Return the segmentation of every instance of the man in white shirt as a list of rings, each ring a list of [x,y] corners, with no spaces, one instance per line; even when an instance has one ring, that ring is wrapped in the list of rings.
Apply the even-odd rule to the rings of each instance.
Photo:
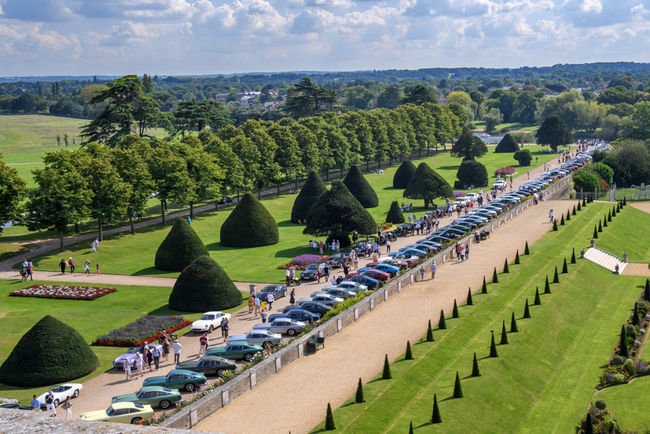
[[[180,357],[182,348],[182,344],[177,340],[179,339],[174,339],[172,346],[174,353],[174,363],[176,364],[180,363]]]

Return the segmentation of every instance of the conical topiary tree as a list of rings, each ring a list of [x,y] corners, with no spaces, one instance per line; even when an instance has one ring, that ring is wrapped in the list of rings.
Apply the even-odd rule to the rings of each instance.
[[[608,212],[607,219],[607,221],[610,222],[612,221],[612,213],[610,209]]]
[[[331,407],[331,404],[328,402],[326,414],[325,429],[326,430],[335,430],[336,428]]]
[[[387,356],[387,353],[385,356],[383,371],[382,374],[382,378],[385,379],[391,379],[392,377],[390,366]]]
[[[541,305],[541,300],[538,287],[536,287],[536,290],[533,305]]]
[[[493,285],[494,284],[499,282],[498,277],[496,270],[496,267],[494,267],[492,281]]]
[[[570,261],[571,264],[575,264],[576,262],[575,252],[575,248],[573,248],[572,251],[572,255]]]
[[[494,151],[496,153],[513,153],[519,151],[519,146],[515,139],[509,134],[506,134],[501,140],[496,147]]]
[[[512,312],[511,319],[510,329],[510,333],[514,333],[518,332],[518,328],[514,312]]]
[[[619,341],[619,354],[621,357],[628,358],[629,356],[629,352],[627,344],[627,336],[626,332],[625,327],[626,326],[622,325],[621,330]]]
[[[618,202],[615,207],[612,211],[612,216],[615,217],[617,212],[621,211],[620,210],[620,205]]]
[[[481,376],[478,363],[476,352],[474,352],[473,358],[472,371],[471,375],[472,377],[476,377]]]
[[[364,208],[373,208],[378,206],[378,198],[375,192],[371,186],[367,181],[357,166],[351,166],[343,182],[348,189]]]
[[[452,318],[459,318],[459,313],[457,304],[456,299],[454,299],[454,303],[452,313]]]
[[[431,322],[431,320],[428,321],[428,326],[426,336],[426,341],[429,342],[433,342],[434,340],[433,332]]]
[[[431,423],[433,424],[442,423],[442,421],[441,417],[437,400],[437,394],[434,394],[433,408],[432,412]]]
[[[238,306],[242,301],[242,295],[224,270],[213,260],[208,256],[201,256],[180,273],[169,297],[169,307],[174,310],[190,312],[202,312],[214,310],[222,310]]]
[[[553,226],[552,230],[554,231],[558,231],[557,219],[556,221],[554,218],[553,222]]]
[[[455,399],[462,398],[463,394],[459,375],[458,371],[457,370],[456,374],[454,386],[453,398]]]
[[[524,312],[523,317],[524,319],[531,318],[528,301],[528,299],[526,299],[525,304]]]
[[[487,289],[487,285],[486,280],[484,275],[482,286],[481,292],[482,294],[486,294],[488,293]]]
[[[574,204],[572,211],[572,215],[575,215],[573,216],[577,215],[576,208],[576,207]]]
[[[393,178],[393,188],[401,189],[405,189],[408,185],[412,178],[416,170],[415,165],[409,160],[404,160],[400,165],[396,171]]]
[[[505,274],[509,273],[509,268],[507,260],[507,257],[504,262],[504,264],[503,273]]]
[[[361,377],[359,377],[358,382],[357,388],[355,396],[355,403],[361,403],[365,402],[363,388],[363,386]]]
[[[605,217],[603,217],[603,227],[607,227],[608,226],[607,222],[607,218]]]
[[[445,319],[444,312],[442,309],[440,312],[440,316],[438,326],[439,329],[447,329]]]
[[[509,343],[508,340],[507,333],[505,325],[505,321],[502,321],[502,328],[501,332],[500,345],[506,345]]]
[[[559,283],[559,276],[557,266],[555,266],[553,282],[551,283]]]
[[[600,220],[599,219],[598,228],[598,232],[602,232],[602,225]]]
[[[409,434],[414,434],[413,423],[414,422],[410,421],[409,428]]]
[[[545,280],[545,285],[544,294],[549,294],[551,293],[550,286],[547,274]]]
[[[644,290],[644,300],[649,301],[650,301],[650,279],[646,279]]]
[[[639,316],[638,302],[637,304],[635,301],[634,308],[632,314],[632,323],[633,325],[638,326],[640,321]]]
[[[231,247],[255,247],[275,244],[279,242],[279,233],[277,224],[273,217],[256,197],[252,193],[246,192],[240,201],[221,226],[220,235],[220,242],[222,246]]]
[[[442,197],[449,197],[454,195],[451,187],[449,183],[424,162],[419,164],[412,178],[402,196],[415,199],[423,199],[425,208],[432,204],[435,198]]]
[[[571,215],[570,210],[567,210],[566,220],[569,221],[570,221],[571,217]]]
[[[407,341],[406,349],[405,354],[404,360],[413,360],[412,350],[411,348],[410,341]]]
[[[491,340],[489,357],[491,358],[495,358],[498,357],[498,354],[494,337],[494,331],[491,331]]]
[[[564,215],[562,215],[561,218],[560,225],[565,225]]]
[[[568,272],[568,268],[566,258],[566,256],[563,261],[562,274],[567,274]]]
[[[327,191],[326,186],[316,172],[312,171],[309,174],[305,183],[294,201],[291,214],[291,222],[296,224],[305,223],[309,210],[320,196]]]
[[[594,434],[593,426],[592,417],[590,412],[588,412],[586,416],[586,417],[583,429],[584,434]]]
[[[159,270],[170,271],[181,271],[200,256],[209,255],[208,250],[186,219],[175,219],[171,229],[166,237],[160,245],[155,256],[155,268]]]
[[[65,382],[85,376],[95,370],[99,365],[98,359],[86,341],[76,330],[47,314],[23,335],[6,359],[0,368],[0,382],[8,385],[22,387],[31,387],[42,386]]]
[[[343,248],[350,245],[349,234],[354,231],[364,234],[374,233],[377,227],[373,218],[368,212],[350,193],[345,185],[339,181],[333,181],[330,190],[319,197],[308,213],[307,224],[302,233],[318,236],[327,235],[329,239],[337,239]]]
[[[577,208],[578,211],[582,210],[581,209],[581,203],[582,202],[578,201]]]
[[[387,214],[386,221],[387,222],[395,224],[400,224],[405,222],[404,216],[400,207],[397,201],[393,201]]]
[[[520,262],[519,253],[517,249],[515,258],[514,263],[515,264],[520,264]]]
[[[598,231],[596,226],[594,226],[594,230],[592,238],[597,239],[598,237]]]
[[[530,255],[530,251],[529,248],[528,243],[526,240],[525,246],[524,255]]]
[[[468,290],[467,300],[466,305],[473,305],[473,301],[472,297],[471,286]]]

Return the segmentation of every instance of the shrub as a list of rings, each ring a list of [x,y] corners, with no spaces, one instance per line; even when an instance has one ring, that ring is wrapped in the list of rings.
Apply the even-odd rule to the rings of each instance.
[[[365,402],[362,381],[361,376],[358,380],[357,390],[355,396],[355,403],[360,403]]]
[[[489,357],[491,358],[495,358],[498,357],[498,354],[494,337],[494,333],[492,332],[491,340]]]
[[[401,189],[405,189],[408,185],[416,170],[415,165],[409,160],[404,160],[400,165],[396,171],[393,178],[393,188]]]
[[[524,254],[527,255],[531,254],[530,253],[529,246],[528,247],[528,243],[526,240]]]
[[[602,224],[600,220],[599,219],[598,228],[598,232],[602,232]]]
[[[160,245],[155,256],[155,268],[159,270],[172,271],[181,271],[200,256],[209,254],[207,249],[190,224],[185,219],[181,218],[175,220],[172,227],[166,237]]]
[[[411,348],[410,341],[407,341],[406,349],[405,354],[404,360],[413,360],[412,350]]]
[[[504,262],[504,264],[503,273],[505,274],[509,273],[509,268],[507,260],[507,257]]]
[[[169,307],[175,310],[191,312],[202,312],[212,310],[221,310],[238,306],[242,301],[242,295],[224,270],[213,260],[207,256],[201,256],[181,272],[173,288],[169,298]]]
[[[618,355],[614,355],[610,360],[609,364],[614,366],[618,366],[623,365],[623,364],[625,361],[626,360],[622,357]]]
[[[21,338],[0,368],[0,381],[9,385],[23,387],[31,387],[49,385],[56,383],[68,381],[82,377],[94,371],[99,365],[98,359],[86,341],[76,330],[47,314],[27,332]]]
[[[248,192],[243,195],[241,200],[221,226],[220,237],[220,242],[222,246],[231,247],[255,247],[276,244],[279,240],[279,233],[277,224],[272,216],[255,196],[252,193]]]
[[[476,377],[481,376],[478,363],[476,352],[475,351],[473,358],[472,372],[471,376],[473,377]]]
[[[547,274],[545,280],[545,285],[544,294],[549,294],[551,293],[550,286]]]
[[[532,156],[531,152],[527,149],[526,149],[515,152],[513,155],[513,158],[518,161],[519,165],[523,167],[530,166],[530,164],[532,160]]]
[[[487,285],[486,280],[484,275],[482,286],[481,293],[483,294],[487,294]]]
[[[335,430],[336,428],[334,421],[333,414],[331,407],[331,404],[328,402],[326,414],[325,429],[326,430]]]
[[[572,254],[570,262],[571,264],[575,264],[576,262],[575,252],[575,248],[572,249]]]
[[[563,261],[562,274],[567,274],[568,272],[568,268],[566,258],[566,256]]]
[[[561,216],[560,225],[565,225],[565,221],[563,213]]]
[[[488,182],[488,175],[487,170],[483,164],[474,160],[463,160],[458,168],[457,175],[458,180],[454,187],[458,188],[462,188],[466,185],[468,186],[472,185],[476,187],[487,186]]]
[[[432,327],[431,322],[431,320],[428,321],[428,326],[426,336],[426,341],[429,342],[433,342],[434,340]]]
[[[603,400],[598,400],[594,403],[594,407],[598,409],[599,410],[605,410],[607,407],[607,405],[605,401]]]
[[[458,306],[457,305],[456,299],[454,299],[454,303],[452,313],[452,318],[459,318]]]
[[[536,289],[533,305],[541,305],[541,300],[538,288],[537,286]]]
[[[460,380],[458,371],[457,370],[454,386],[453,398],[455,399],[462,398],[463,394]]]
[[[559,283],[559,277],[558,273],[557,266],[555,266],[554,274],[553,283]]]
[[[433,424],[442,423],[442,421],[441,417],[437,400],[437,396],[438,395],[434,394],[433,408],[432,412],[431,423]]]
[[[398,224],[405,222],[404,216],[400,207],[397,201],[393,201],[387,214],[386,221],[391,223]]]
[[[623,367],[627,372],[630,376],[632,376],[636,374],[636,367],[635,363],[632,359],[628,359],[624,362]]]
[[[553,225],[553,226],[552,230],[554,231],[558,231],[558,227],[557,222],[554,218]]]
[[[577,192],[583,191],[588,192],[600,191],[601,186],[599,177],[591,171],[583,169],[580,169],[573,175],[574,187]],[[585,204],[583,201],[583,207]]]
[[[472,295],[471,288],[471,286],[468,290],[467,300],[466,305],[473,305]]]
[[[499,282],[498,277],[496,270],[496,267],[494,267],[492,281],[493,285],[494,284]]]
[[[594,226],[594,230],[592,238],[597,239],[598,237],[598,231],[596,226]]]
[[[515,258],[514,263],[515,264],[520,264],[520,262],[519,253],[517,249]]]
[[[433,170],[425,162],[419,164],[411,180],[403,193],[403,197],[418,199],[422,198],[426,209],[432,204],[437,197],[449,197],[453,195],[451,187],[446,180]]]
[[[510,329],[510,333],[514,333],[518,332],[518,329],[515,317],[514,312],[512,312],[511,319]]]
[[[502,321],[502,328],[501,332],[500,345],[506,345],[510,342],[508,342],[507,333],[505,325],[505,321]]]
[[[524,318],[531,318],[529,307],[528,299],[526,299],[525,304],[524,312],[523,317]]]
[[[519,146],[514,138],[510,134],[506,134],[501,140],[496,147],[494,151],[496,153],[513,153],[519,151]]]
[[[385,356],[383,371],[382,374],[382,378],[385,379],[390,379],[392,378],[390,366],[387,356],[387,353]]]
[[[445,319],[444,312],[442,309],[440,312],[440,316],[438,326],[439,329],[447,329]]]
[[[343,182],[352,194],[364,208],[373,208],[378,206],[378,198],[375,192],[371,186],[367,181],[357,166],[352,166],[349,170]]]
[[[300,223],[306,220],[309,210],[320,196],[327,191],[327,188],[316,172],[312,171],[309,174],[305,183],[294,201],[291,214],[291,222],[296,223]]]

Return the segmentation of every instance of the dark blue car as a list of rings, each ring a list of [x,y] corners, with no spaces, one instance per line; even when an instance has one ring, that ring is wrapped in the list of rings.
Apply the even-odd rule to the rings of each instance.
[[[360,284],[365,285],[369,288],[372,289],[376,289],[379,283],[376,279],[366,276],[358,274],[346,279],[347,280],[359,283]]]
[[[272,322],[274,319],[282,317],[283,318],[289,318],[298,321],[309,322],[313,322],[319,320],[319,314],[315,313],[299,308],[295,308],[287,311],[286,313],[279,313],[270,315],[267,322]]]

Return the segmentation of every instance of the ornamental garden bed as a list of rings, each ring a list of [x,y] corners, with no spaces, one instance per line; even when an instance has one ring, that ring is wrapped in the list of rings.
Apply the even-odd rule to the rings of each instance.
[[[83,300],[92,300],[118,290],[115,288],[78,286],[58,285],[52,285],[36,284],[23,289],[11,292],[10,296],[62,299]]]
[[[115,346],[122,347],[139,346],[143,345],[145,341],[148,342],[161,338],[164,332],[169,333],[179,330],[191,324],[191,321],[185,319],[181,316],[163,315],[146,315],[120,328],[114,329],[107,334],[98,337],[92,344],[98,346]]]
[[[289,263],[279,266],[278,265],[278,269],[287,269],[292,267],[297,270],[302,270],[306,269],[309,264],[314,263],[326,262],[331,256],[327,255],[309,254],[303,254],[293,258]]]

